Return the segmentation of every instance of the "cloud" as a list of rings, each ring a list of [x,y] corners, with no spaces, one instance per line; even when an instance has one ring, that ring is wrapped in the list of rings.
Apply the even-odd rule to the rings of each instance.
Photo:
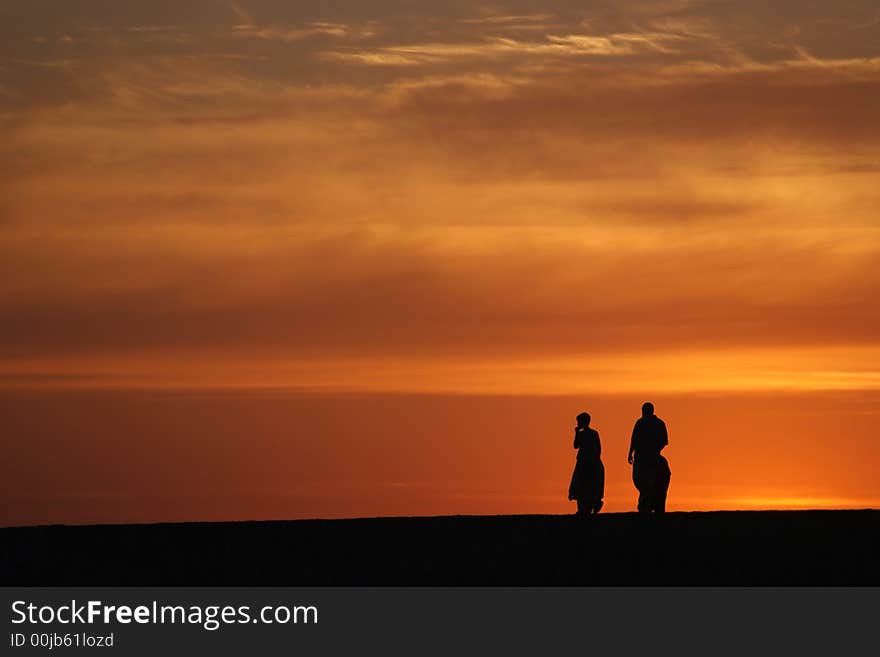
[[[739,235],[728,230],[596,227],[588,225],[550,232],[545,225],[523,230],[427,227],[420,230],[337,229],[323,232],[307,226],[260,229],[235,226],[140,228],[124,248],[108,249],[124,233],[89,231],[91,245],[75,247],[75,234],[48,242],[34,235],[39,252],[22,239],[4,264],[0,330],[5,357],[124,352],[128,350],[226,349],[230,353],[271,351],[308,355],[424,357],[478,355],[511,358],[679,349],[872,343],[879,316],[869,299],[878,282],[871,265],[880,249],[876,242],[837,253],[830,245],[871,240],[870,228],[833,238],[779,230],[753,227]],[[30,280],[28,291],[14,281],[52,261],[61,263]],[[199,244],[197,254],[185,245]]]
[[[518,15],[498,15],[492,14],[475,17],[463,18],[458,19],[458,23],[469,24],[474,24],[483,26],[488,25],[501,25],[505,26],[523,24],[540,23],[544,23],[554,18],[555,14],[543,13],[538,14]]]
[[[339,37],[346,37],[352,35],[352,29],[346,25],[331,23],[312,23],[301,27],[293,28],[284,28],[267,26],[263,27],[252,25],[246,25],[236,26],[233,32],[235,36],[261,39],[270,41],[293,42],[318,36]]]
[[[254,22],[249,12],[239,3],[234,0],[229,0],[227,4],[229,8],[233,13],[238,21],[237,26],[242,26],[249,27],[254,25]]]
[[[70,359],[146,364],[152,352],[186,363],[260,359],[314,363],[302,376],[316,378],[323,358],[344,372],[346,362],[406,362],[408,374],[446,358],[461,369],[478,357],[531,363],[574,356],[628,368],[635,353],[759,352],[827,347],[869,353],[879,321],[872,302],[879,242],[875,224],[880,68],[875,46],[830,41],[805,24],[774,41],[736,8],[692,6],[622,15],[611,4],[587,16],[553,11],[553,31],[513,33],[509,26],[541,24],[550,18],[514,10],[491,15],[282,15],[254,2],[204,25],[160,12],[86,32],[64,23],[40,31],[48,40],[3,61],[5,139],[0,145],[1,247],[7,256],[0,264],[0,342],[5,360],[50,371]],[[90,47],[60,47],[62,33]],[[782,355],[767,368],[791,372]]]
[[[633,55],[641,51],[674,52],[669,44],[681,38],[674,35],[648,33],[644,34],[613,34],[605,36],[596,36],[576,34],[562,35],[547,35],[542,41],[526,41],[501,37],[491,37],[479,42],[423,43],[385,46],[379,49],[356,51],[328,51],[320,54],[322,58],[333,61],[346,61],[363,64],[381,65],[413,65],[423,63],[435,63],[464,58],[474,59],[521,56],[543,56],[564,57]]]

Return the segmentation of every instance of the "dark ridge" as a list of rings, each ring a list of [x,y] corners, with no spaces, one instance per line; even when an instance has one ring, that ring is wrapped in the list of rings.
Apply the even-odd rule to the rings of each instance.
[[[629,514],[604,514],[583,520],[568,516],[477,516],[83,526],[49,526],[0,529],[0,585],[283,585],[287,586],[410,585],[880,585],[880,511],[788,511],[671,513],[656,518]]]

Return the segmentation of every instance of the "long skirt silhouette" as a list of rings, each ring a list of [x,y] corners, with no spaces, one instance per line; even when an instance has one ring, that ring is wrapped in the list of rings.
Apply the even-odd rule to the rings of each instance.
[[[598,513],[603,504],[605,471],[601,460],[592,460],[582,459],[577,461],[572,476],[568,496],[569,500],[577,500],[578,514],[583,515]]]
[[[668,489],[671,477],[671,471],[666,458],[661,455],[655,458],[636,459],[633,468],[633,481],[639,492],[638,505],[639,512],[648,513],[652,512],[661,513],[665,512],[665,507]]]

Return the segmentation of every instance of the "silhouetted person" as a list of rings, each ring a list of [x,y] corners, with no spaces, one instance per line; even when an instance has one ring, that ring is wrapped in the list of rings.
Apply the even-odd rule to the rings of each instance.
[[[665,423],[654,414],[654,405],[647,401],[642,407],[642,417],[636,421],[633,431],[628,456],[628,462],[633,465],[633,481],[639,492],[638,509],[640,513],[664,513],[671,472],[667,461],[660,453],[668,443],[668,436]]]
[[[604,488],[604,466],[601,460],[601,445],[598,432],[589,427],[591,417],[586,413],[582,413],[577,416],[577,425],[575,429],[574,448],[578,450],[576,465],[571,480],[568,497],[577,501],[578,516],[585,516],[598,513],[603,506]]]

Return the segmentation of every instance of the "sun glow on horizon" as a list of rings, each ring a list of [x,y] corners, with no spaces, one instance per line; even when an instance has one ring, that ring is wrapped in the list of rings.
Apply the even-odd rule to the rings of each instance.
[[[584,357],[550,357],[530,359],[471,357],[438,357],[406,358],[394,357],[326,358],[304,361],[278,353],[234,357],[231,353],[153,354],[139,358],[104,358],[7,361],[0,369],[3,387],[194,389],[257,389],[429,394],[433,393],[535,395],[620,394],[651,390],[656,394],[690,392],[739,392],[880,390],[880,372],[873,367],[880,359],[880,348],[872,346],[840,348],[686,349],[670,353],[653,351]]]

